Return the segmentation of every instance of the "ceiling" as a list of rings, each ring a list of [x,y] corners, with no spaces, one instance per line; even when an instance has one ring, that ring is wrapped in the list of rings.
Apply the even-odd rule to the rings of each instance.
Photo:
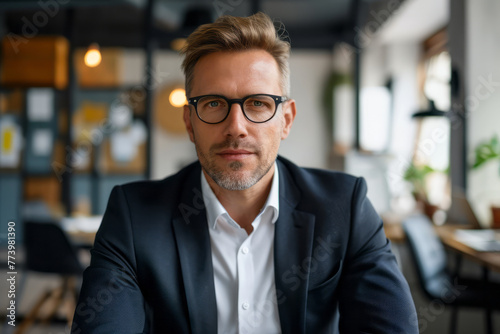
[[[380,30],[380,39],[382,43],[407,42],[422,41],[430,36],[440,29],[446,26],[450,19],[450,15],[449,0],[408,0],[398,11],[398,15],[392,17]]]
[[[356,32],[355,28],[363,25],[369,12],[374,9],[387,7],[387,2],[393,0],[272,0],[266,1],[248,0],[154,0],[151,35],[159,48],[168,48],[174,38],[185,37],[198,25],[207,21],[212,21],[222,14],[246,16],[258,11],[263,11],[276,20],[283,22],[290,38],[293,48],[330,49],[340,41],[351,42]],[[26,0],[8,1],[0,0],[0,34],[15,33],[22,36],[29,28],[29,24],[36,24],[37,34],[58,34],[70,36],[75,46],[87,46],[93,42],[98,42],[101,46],[140,47],[144,46],[145,17],[147,0],[53,0],[54,7],[47,9],[42,8],[37,0]]]

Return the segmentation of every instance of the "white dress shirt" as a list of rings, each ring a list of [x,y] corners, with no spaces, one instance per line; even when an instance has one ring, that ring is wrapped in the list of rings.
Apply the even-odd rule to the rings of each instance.
[[[202,171],[201,180],[203,197],[206,208],[211,244],[217,310],[218,334],[240,334],[255,333],[262,334],[281,333],[278,310],[274,274],[274,243],[275,225],[279,212],[279,184],[278,167],[275,162],[275,170],[269,195],[265,204],[258,215],[252,223],[253,231],[250,235],[233,220],[214,194]]]

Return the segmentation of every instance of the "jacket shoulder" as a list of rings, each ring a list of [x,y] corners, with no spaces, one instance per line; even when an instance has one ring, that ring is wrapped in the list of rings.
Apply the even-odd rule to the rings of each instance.
[[[156,204],[162,205],[164,207],[177,202],[180,194],[183,190],[187,180],[192,181],[193,176],[201,174],[200,166],[198,162],[194,162],[176,173],[160,180],[146,180],[136,181],[124,184],[116,187],[121,188],[127,199],[127,202],[141,205],[150,206]]]
[[[342,172],[324,169],[299,167],[285,158],[279,157],[279,160],[288,172],[293,181],[300,191],[306,194],[310,191],[312,196],[333,200],[337,197],[345,199],[346,195],[352,194],[357,184],[362,178],[358,177]]]

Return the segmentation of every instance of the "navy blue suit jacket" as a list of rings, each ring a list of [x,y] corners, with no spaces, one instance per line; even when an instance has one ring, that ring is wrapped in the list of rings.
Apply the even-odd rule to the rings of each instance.
[[[280,190],[280,212],[275,227],[274,253],[276,294],[282,333],[418,333],[416,313],[407,283],[399,270],[384,233],[382,222],[366,197],[366,185],[363,179],[337,172],[300,168],[279,156]],[[115,187],[112,192],[105,215],[95,240],[90,267],[85,270],[82,289],[75,313],[72,333],[217,333],[217,315],[210,241],[200,182],[201,167],[197,161],[175,175],[160,181],[143,181]]]

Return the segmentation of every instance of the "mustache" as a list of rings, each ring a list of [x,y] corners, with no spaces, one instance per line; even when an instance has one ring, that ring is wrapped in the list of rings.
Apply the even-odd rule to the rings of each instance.
[[[256,145],[246,140],[236,139],[232,138],[228,138],[224,141],[219,143],[214,144],[210,147],[210,151],[212,151],[212,152],[221,150],[226,149],[243,149],[255,152],[260,152],[260,148]]]

